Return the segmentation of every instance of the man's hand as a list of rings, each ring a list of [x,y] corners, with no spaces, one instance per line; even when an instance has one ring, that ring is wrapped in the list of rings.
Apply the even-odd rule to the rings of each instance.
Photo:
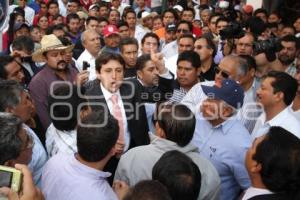
[[[25,165],[20,164],[16,164],[15,167],[17,169],[21,171],[23,175],[23,179],[22,186],[23,190],[18,194],[10,189],[11,188],[0,188],[0,193],[1,193],[7,196],[9,200],[44,200],[43,194],[41,192],[38,188],[34,185],[31,173],[27,166]]]
[[[117,140],[117,142],[115,146],[116,152],[116,157],[119,158],[120,158],[124,151],[125,143],[123,141],[119,140]]]
[[[113,187],[112,185],[113,189],[117,195],[119,200],[122,200],[128,192],[129,191],[129,187],[127,183],[123,181],[116,180],[115,182],[114,180]]]
[[[151,59],[155,64],[159,72],[159,74],[163,74],[167,72],[167,69],[165,67],[164,58],[162,53],[156,53],[152,48],[151,51]]]
[[[89,76],[89,72],[86,70],[83,71],[77,74],[76,79],[76,84],[78,85],[82,85],[88,81]]]

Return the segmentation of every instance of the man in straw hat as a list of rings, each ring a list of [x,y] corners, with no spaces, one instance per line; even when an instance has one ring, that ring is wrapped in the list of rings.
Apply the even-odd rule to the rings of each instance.
[[[32,57],[35,62],[45,62],[45,66],[43,68],[31,81],[29,85],[29,88],[31,96],[34,101],[37,113],[41,121],[44,128],[47,129],[51,122],[49,116],[47,99],[52,90],[55,89],[59,82],[64,81],[70,82],[70,84],[81,84],[85,83],[88,79],[89,73],[85,70],[79,73],[76,69],[68,65],[65,60],[65,56],[66,52],[72,51],[74,45],[64,46],[61,42],[55,35],[51,34],[52,35],[46,35],[42,38],[41,43],[41,49],[40,49],[33,53]]]

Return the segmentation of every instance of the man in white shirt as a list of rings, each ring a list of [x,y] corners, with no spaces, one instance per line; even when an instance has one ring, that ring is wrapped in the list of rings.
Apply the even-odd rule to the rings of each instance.
[[[31,25],[33,24],[34,17],[35,15],[35,11],[31,8],[28,6],[27,5],[27,0],[18,0],[18,5],[10,5],[8,9],[8,12],[9,14],[12,13],[15,8],[19,6],[20,7],[25,11],[25,19],[28,24]]]
[[[299,169],[300,163],[298,158],[300,157],[300,143],[298,138],[286,130],[280,127],[271,127],[269,131],[264,135],[256,139],[248,150],[246,156],[245,163],[251,182],[251,187],[247,189],[242,199],[243,200],[254,199],[253,197],[257,197],[256,199],[275,199],[279,200],[288,199],[294,199],[299,190],[297,185],[300,183]]]
[[[263,105],[264,111],[257,120],[254,128],[252,134],[253,139],[265,134],[266,134],[271,126],[279,126],[287,130],[299,138],[300,138],[300,126],[299,122],[293,115],[289,110],[288,107],[292,102],[295,97],[298,85],[296,80],[291,76],[284,72],[274,71],[270,71],[264,78],[262,82],[260,87],[257,92],[257,101]]]
[[[77,129],[77,143],[78,153],[70,155],[58,154],[52,157],[47,163],[43,171],[42,182],[42,191],[46,200],[50,200],[54,199],[59,200],[83,200],[87,199],[91,200],[95,199],[104,199],[117,200],[118,198],[106,180],[111,174],[103,171],[104,167],[110,158],[115,155],[116,152],[115,145],[118,138],[119,129],[117,120],[111,116],[104,116],[103,112],[93,112],[84,117]]]
[[[85,49],[83,53],[81,54],[77,60],[79,71],[86,70],[86,69],[83,69],[83,62],[87,62],[89,64],[89,68],[87,70],[89,71],[89,80],[93,80],[96,79],[97,76],[95,68],[95,59],[97,56],[100,50],[101,46],[100,41],[100,37],[98,33],[94,30],[88,29],[82,33],[81,38],[82,43]]]

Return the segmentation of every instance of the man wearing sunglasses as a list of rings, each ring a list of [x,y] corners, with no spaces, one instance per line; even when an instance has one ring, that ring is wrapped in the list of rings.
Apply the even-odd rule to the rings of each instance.
[[[207,81],[198,83],[191,88],[189,92],[185,96],[181,102],[189,107],[194,113],[199,112],[199,108],[202,103],[208,96],[203,92],[201,85],[213,86],[214,85],[220,86],[222,81],[228,79],[232,79],[238,82],[242,87],[245,93],[245,95],[243,107],[241,107],[238,114],[240,119],[249,132],[253,130],[256,120],[256,118],[262,111],[257,109],[256,98],[256,91],[259,86],[257,82],[255,82],[254,76],[256,67],[255,62],[252,57],[248,56],[242,56],[230,55],[223,58],[220,63],[215,70],[215,77],[214,81]]]

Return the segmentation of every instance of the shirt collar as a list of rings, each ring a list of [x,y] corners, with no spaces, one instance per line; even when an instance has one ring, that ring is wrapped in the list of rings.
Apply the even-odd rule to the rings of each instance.
[[[289,112],[288,107],[287,107],[283,110],[270,120],[266,122],[266,121],[264,122],[270,125],[271,126],[275,126],[282,123],[282,119],[288,119],[287,114],[288,116]]]
[[[220,124],[214,127],[212,126],[211,125],[212,129],[221,129],[223,134],[226,135],[234,124],[236,123],[236,115],[234,115],[230,117]]]
[[[121,97],[119,89],[117,92],[113,93],[112,93],[105,88],[102,84],[101,82],[100,85],[100,86],[103,93],[103,95],[106,101],[110,100],[113,94],[114,96],[115,94],[119,96],[117,97]]]

